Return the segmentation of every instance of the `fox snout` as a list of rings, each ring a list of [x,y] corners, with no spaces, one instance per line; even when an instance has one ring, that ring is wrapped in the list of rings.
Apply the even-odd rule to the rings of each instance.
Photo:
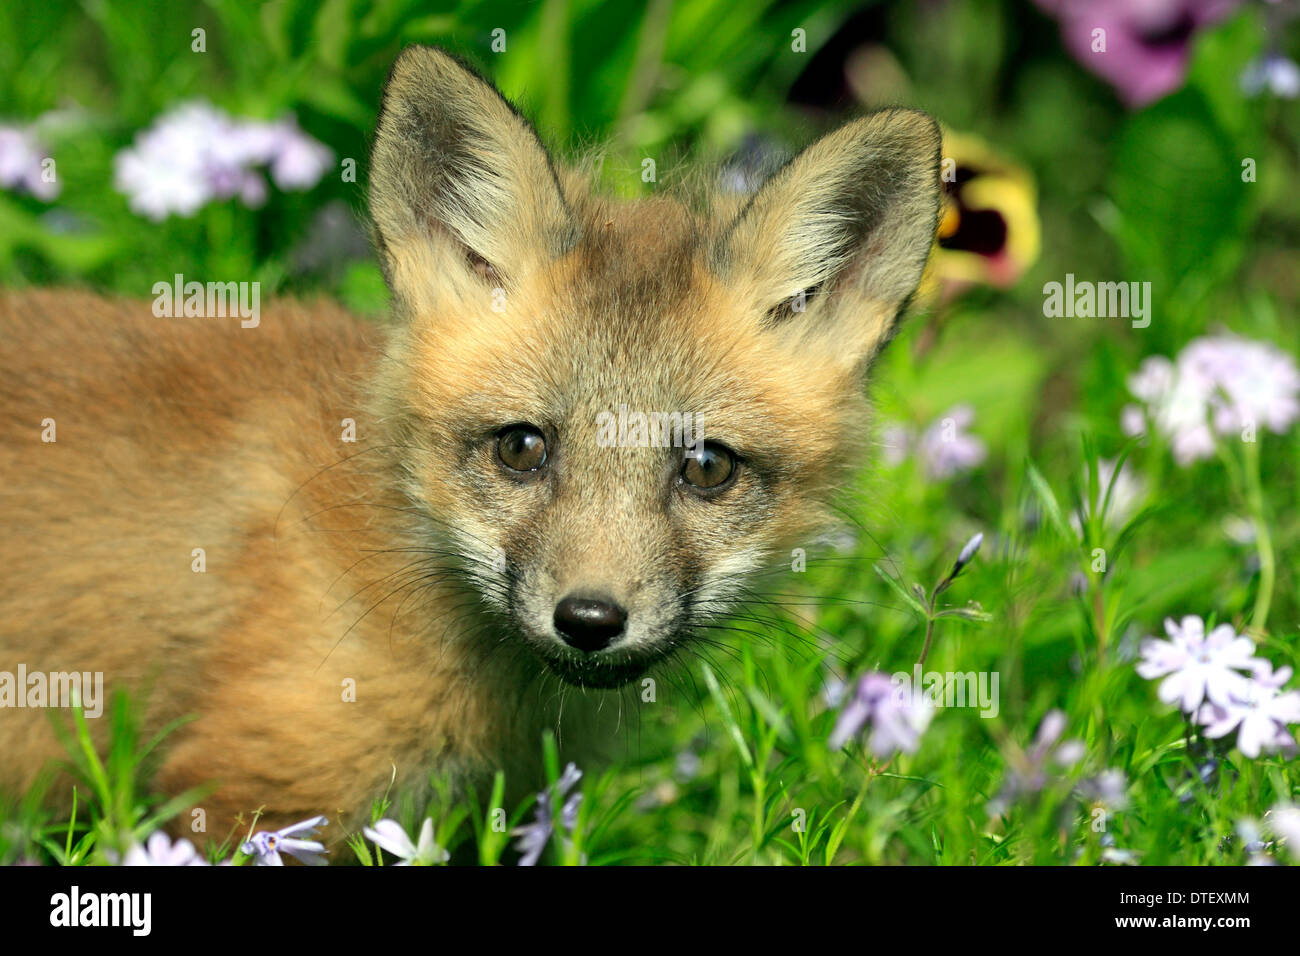
[[[580,597],[569,595],[557,603],[554,616],[554,626],[556,631],[570,647],[589,653],[604,650],[623,633],[627,619],[627,611],[613,601],[603,598]]]
[[[507,559],[509,598],[505,611],[514,633],[550,671],[573,685],[611,688],[631,681],[678,646],[689,627],[689,574],[676,564],[662,525],[655,522],[650,509],[632,509],[622,518],[610,517],[602,522],[579,516],[607,512],[603,506],[564,500],[569,496],[560,494],[556,513],[536,516],[537,529],[533,535],[518,534]]]

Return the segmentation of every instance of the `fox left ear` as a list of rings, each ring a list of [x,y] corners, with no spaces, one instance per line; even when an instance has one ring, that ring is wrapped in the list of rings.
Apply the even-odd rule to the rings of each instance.
[[[715,264],[761,316],[763,325],[807,344],[820,344],[827,354],[859,364],[867,364],[892,335],[901,312],[918,285],[935,236],[940,200],[939,166],[942,138],[937,124],[927,113],[894,108],[851,122],[812,144],[773,175],[755,194],[720,239],[715,250]]]

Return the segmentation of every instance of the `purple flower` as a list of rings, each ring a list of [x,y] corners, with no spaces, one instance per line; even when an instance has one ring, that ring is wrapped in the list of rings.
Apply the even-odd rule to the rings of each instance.
[[[522,854],[518,866],[532,866],[536,864],[555,830],[553,806],[555,801],[564,800],[560,813],[562,830],[572,835],[583,796],[580,792],[568,795],[583,775],[574,763],[569,763],[553,787],[538,794],[535,806],[534,822],[517,828],[513,833],[519,838],[514,847]]]
[[[1127,804],[1127,780],[1122,770],[1110,768],[1093,777],[1081,781],[1078,787],[1078,793],[1088,803],[1101,806],[1112,812],[1123,809]]]
[[[699,774],[702,764],[701,757],[693,750],[688,748],[678,752],[674,766],[674,775],[677,780],[684,782],[692,780]]]
[[[1145,410],[1131,405],[1124,410],[1122,422],[1125,432],[1133,436],[1145,432],[1148,419],[1169,441],[1175,458],[1181,466],[1215,455],[1215,435],[1239,435],[1248,427],[1265,427],[1277,434],[1285,433],[1300,416],[1300,372],[1293,357],[1270,344],[1227,335],[1196,338],[1185,347],[1174,362],[1162,356],[1148,357],[1128,383],[1130,391],[1144,404]]]
[[[916,439],[906,427],[894,424],[886,427],[881,433],[882,457],[886,464],[894,466],[899,464],[914,450],[927,478],[931,480],[947,479],[978,466],[985,458],[988,450],[980,439],[966,432],[974,420],[974,408],[964,404],[952,408],[927,428]]]
[[[325,816],[318,816],[276,831],[255,833],[242,846],[240,851],[246,855],[256,857],[256,866],[283,866],[282,852],[294,857],[308,865],[327,865],[323,855],[327,851],[322,843],[308,838],[315,836],[316,829],[327,824]]]
[[[1179,624],[1171,618],[1165,620],[1165,628],[1170,640],[1145,639],[1140,648],[1141,660],[1136,667],[1137,673],[1145,679],[1164,678],[1157,691],[1159,699],[1168,704],[1178,703],[1185,712],[1193,715],[1206,701],[1226,707],[1235,698],[1240,698],[1247,693],[1248,681],[1238,670],[1249,671],[1256,666],[1253,641],[1243,636],[1237,636],[1231,625],[1221,624],[1206,636],[1202,619],[1189,614]]]
[[[173,844],[165,833],[158,831],[150,836],[143,848],[138,844],[132,846],[127,852],[120,865],[125,866],[207,866],[207,862],[201,857],[191,842],[185,839],[180,839]]]
[[[331,151],[302,132],[292,119],[270,122],[235,119],[210,104],[194,102],[180,105],[158,119],[152,127],[137,136],[132,147],[116,155],[115,187],[128,196],[132,210],[157,222],[173,214],[189,217],[209,201],[236,197],[252,208],[266,201],[266,180],[256,167],[269,166],[273,180],[282,189],[307,189],[319,181],[333,160]]]
[[[1033,744],[1027,753],[1015,749],[1009,756],[1009,769],[1000,791],[988,804],[987,811],[992,816],[998,816],[1006,812],[1012,805],[1025,797],[1041,792],[1052,776],[1051,771],[1069,769],[1083,759],[1085,752],[1083,742],[1076,740],[1060,740],[1068,721],[1062,710],[1052,710],[1043,718]]]
[[[445,863],[449,858],[448,852],[436,844],[432,819],[426,818],[423,822],[417,845],[409,836],[399,823],[388,818],[376,822],[372,828],[363,828],[363,835],[382,849],[399,859],[397,866],[427,866]]]
[[[48,152],[37,140],[32,132],[15,126],[0,125],[0,187],[29,193],[42,201],[51,201],[59,193],[59,183],[45,177],[43,162],[49,156]]]
[[[987,454],[985,444],[979,439],[965,432],[974,422],[974,409],[968,405],[960,405],[951,409],[922,433],[918,442],[918,455],[928,477],[933,480],[946,479],[971,469],[982,463]]]
[[[1239,4],[1239,0],[1036,0],[1038,6],[1059,20],[1064,45],[1081,64],[1111,84],[1129,107],[1140,107],[1181,87],[1189,60],[1192,40],[1197,31],[1227,16]]]
[[[870,731],[866,746],[879,758],[886,758],[897,752],[914,753],[918,749],[920,738],[933,716],[933,705],[919,693],[908,693],[888,676],[879,672],[869,672],[859,679],[852,695],[844,705],[828,743],[832,750],[840,750],[852,737]]]

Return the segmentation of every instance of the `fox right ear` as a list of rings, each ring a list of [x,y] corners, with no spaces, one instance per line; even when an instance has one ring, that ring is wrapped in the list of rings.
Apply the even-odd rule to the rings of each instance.
[[[937,123],[924,112],[892,108],[850,122],[810,145],[761,186],[724,234],[716,250],[716,263],[773,333],[790,337],[832,359],[861,366],[870,361],[894,332],[900,312],[920,281],[935,234],[940,201],[939,163],[942,139]],[[790,314],[787,304],[796,296],[807,306],[807,315]]]
[[[458,267],[471,280],[475,263],[507,279],[564,252],[575,240],[573,223],[554,169],[533,128],[518,114],[492,85],[450,55],[431,47],[411,46],[398,55],[385,87],[370,162],[370,206],[386,280],[402,307],[417,309],[429,303],[437,280],[456,280]]]

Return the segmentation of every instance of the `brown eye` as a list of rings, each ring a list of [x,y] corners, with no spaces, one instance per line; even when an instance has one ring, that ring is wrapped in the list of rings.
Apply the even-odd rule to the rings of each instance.
[[[694,488],[703,491],[716,491],[721,489],[731,480],[736,470],[736,460],[734,455],[726,446],[707,441],[699,451],[689,450],[681,472],[682,480]]]
[[[820,286],[814,285],[800,291],[793,296],[782,301],[769,310],[767,318],[771,322],[780,322],[807,311],[816,295],[820,293]]]
[[[480,278],[489,282],[496,282],[498,278],[496,269],[492,264],[485,259],[474,252],[470,251],[467,256],[471,267]]]
[[[547,457],[544,437],[538,429],[530,425],[513,425],[504,430],[498,435],[497,451],[500,461],[507,467],[515,471],[524,472],[536,471],[545,464]]]

